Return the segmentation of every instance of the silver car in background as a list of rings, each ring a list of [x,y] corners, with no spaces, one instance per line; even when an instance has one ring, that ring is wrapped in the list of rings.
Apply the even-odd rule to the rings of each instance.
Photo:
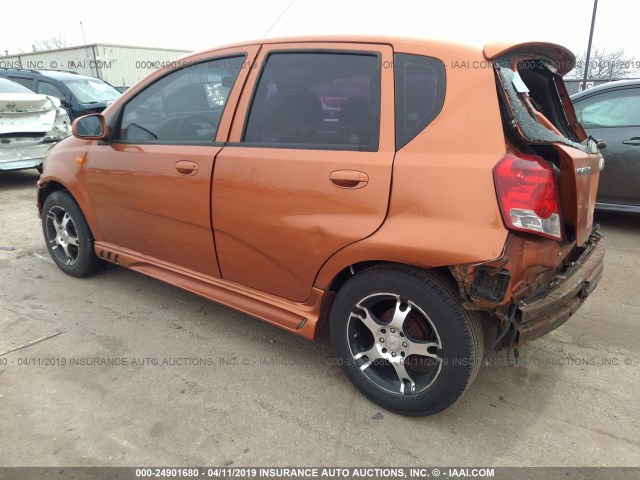
[[[60,100],[54,97],[34,93],[21,85],[0,77],[0,171],[14,170],[34,168],[40,170],[46,153],[53,144],[69,136],[71,132],[71,123],[68,115],[60,104]]]

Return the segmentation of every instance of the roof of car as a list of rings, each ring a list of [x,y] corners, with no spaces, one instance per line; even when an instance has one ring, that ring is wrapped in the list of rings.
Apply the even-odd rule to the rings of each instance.
[[[630,80],[620,80],[608,82],[588,89],[577,93],[570,96],[570,98],[574,101],[583,97],[589,96],[596,93],[607,90],[621,88],[621,87],[640,86],[640,79],[634,79]]]
[[[47,76],[59,80],[63,80],[83,78],[94,78],[89,76],[79,74],[72,72],[67,71],[47,70],[39,70],[38,72],[45,76]]]
[[[58,80],[80,79],[82,78],[86,79],[90,79],[95,78],[88,76],[69,71],[53,70],[43,70],[21,69],[2,69],[2,71],[7,71],[24,74],[29,74],[40,75],[52,78]]]
[[[512,52],[533,51],[541,52],[557,57],[568,64],[573,64],[575,59],[570,51],[563,46],[547,42],[538,41],[526,42],[496,43],[488,43],[483,47],[447,41],[424,38],[350,35],[343,35],[339,36],[305,36],[278,38],[265,38],[225,45],[190,53],[182,58],[223,49],[265,44],[288,43],[307,43],[311,42],[330,43],[366,43],[390,45],[402,51],[402,46],[449,48],[458,52],[466,51],[483,55],[490,59],[496,58],[504,54]]]

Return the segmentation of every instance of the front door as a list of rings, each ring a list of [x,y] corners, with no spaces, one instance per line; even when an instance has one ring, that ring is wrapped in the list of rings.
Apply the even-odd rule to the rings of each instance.
[[[159,260],[214,276],[219,276],[210,217],[210,196],[213,165],[222,143],[215,143],[217,135],[227,135],[231,114],[224,111],[227,100],[235,92],[236,98],[249,71],[243,65],[248,52],[236,52],[174,70],[150,84],[127,102],[121,109],[118,130],[110,143],[96,146],[86,158],[86,178],[90,200],[101,240]],[[227,132],[221,132],[219,126],[227,122]]]

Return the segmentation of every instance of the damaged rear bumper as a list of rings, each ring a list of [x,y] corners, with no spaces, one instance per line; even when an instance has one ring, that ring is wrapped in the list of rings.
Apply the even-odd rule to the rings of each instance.
[[[596,288],[602,276],[605,249],[603,240],[596,236],[592,236],[588,247],[578,259],[574,262],[574,266],[564,274],[565,278],[556,286],[545,295],[522,300],[516,304],[516,328],[518,332],[517,344],[525,343],[540,337],[564,324],[579,308],[585,300]]]
[[[506,245],[504,253],[499,259],[482,264],[454,266],[450,269],[459,285],[465,308],[487,312],[494,321],[499,333],[492,348],[509,348],[528,342],[546,334],[564,324],[579,308],[585,300],[595,289],[602,275],[605,246],[596,227],[583,247],[577,248],[574,243],[566,244],[532,236],[511,235]]]

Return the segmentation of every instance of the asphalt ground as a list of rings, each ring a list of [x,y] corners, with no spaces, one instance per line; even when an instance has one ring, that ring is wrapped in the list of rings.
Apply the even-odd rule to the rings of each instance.
[[[382,410],[355,391],[334,361],[328,340],[309,342],[242,314],[137,273],[110,265],[96,277],[73,279],[56,268],[46,250],[35,205],[37,172],[26,171],[0,174],[0,353],[36,340],[40,341],[0,357],[0,466],[119,466],[154,465],[187,466],[410,466],[419,465],[486,466],[640,466],[640,256],[640,217],[596,215],[607,241],[606,267],[599,287],[570,321],[554,332],[521,348],[520,364],[510,368],[501,355],[493,356],[464,397],[447,411],[432,417],[408,418]]]

